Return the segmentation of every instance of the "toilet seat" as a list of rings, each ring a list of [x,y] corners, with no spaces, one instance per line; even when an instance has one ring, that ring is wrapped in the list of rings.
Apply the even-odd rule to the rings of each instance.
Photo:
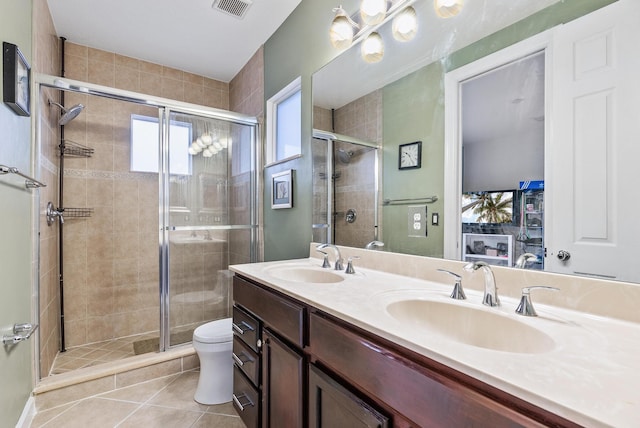
[[[231,318],[227,318],[209,322],[198,327],[194,331],[193,336],[193,340],[202,343],[220,343],[229,342],[233,340],[232,323]]]

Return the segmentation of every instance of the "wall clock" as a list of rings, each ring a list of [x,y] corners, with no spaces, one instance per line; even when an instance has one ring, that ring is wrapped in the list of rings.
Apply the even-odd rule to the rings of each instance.
[[[415,142],[399,145],[399,170],[410,169],[415,169],[421,167],[422,142],[418,141],[419,142]]]

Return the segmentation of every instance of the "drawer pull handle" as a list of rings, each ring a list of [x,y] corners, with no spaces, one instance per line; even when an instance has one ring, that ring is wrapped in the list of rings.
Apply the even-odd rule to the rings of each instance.
[[[237,365],[240,367],[244,366],[245,363],[254,361],[253,360],[253,359],[245,354],[243,351],[239,357],[235,352],[234,352],[233,351],[232,356]]]
[[[244,411],[245,407],[248,406],[254,406],[254,404],[245,393],[242,393],[237,396],[233,392],[232,397],[232,398],[234,402],[238,407],[240,411]],[[242,399],[246,400],[245,402],[241,402]]]
[[[239,324],[233,323],[232,322],[232,327],[234,331],[241,335],[242,335],[247,331],[254,331],[254,328],[242,320]]]

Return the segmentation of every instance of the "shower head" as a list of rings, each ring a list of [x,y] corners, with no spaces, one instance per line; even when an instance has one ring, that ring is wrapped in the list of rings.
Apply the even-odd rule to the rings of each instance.
[[[84,104],[77,104],[67,109],[60,104],[49,100],[49,104],[57,105],[62,111],[62,115],[59,119],[58,124],[61,126],[67,125],[68,123],[79,115],[84,108]]]
[[[340,162],[344,164],[349,164],[351,160],[351,159],[354,155],[354,152],[350,150],[349,151],[342,149],[338,149],[337,152],[337,156]]]

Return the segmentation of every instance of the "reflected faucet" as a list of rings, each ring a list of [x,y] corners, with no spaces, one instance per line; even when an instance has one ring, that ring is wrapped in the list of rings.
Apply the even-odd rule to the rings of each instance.
[[[370,250],[374,250],[380,247],[384,247],[385,244],[381,241],[377,240],[374,240],[365,245],[365,249]]]
[[[485,286],[483,300],[482,304],[493,307],[501,305],[498,297],[496,284],[494,275],[490,267],[487,263],[477,261],[466,264],[463,269],[468,272],[473,272],[479,269],[482,269],[484,274]]]
[[[519,256],[516,262],[514,267],[517,268],[524,269],[528,261],[529,262],[533,262],[537,260],[537,256],[531,253],[526,252]]]
[[[339,248],[333,244],[327,244],[322,244],[316,247],[317,250],[321,250],[326,248],[330,248],[334,250],[336,254],[336,258],[334,268],[336,270],[342,270],[344,269],[343,262]]]

